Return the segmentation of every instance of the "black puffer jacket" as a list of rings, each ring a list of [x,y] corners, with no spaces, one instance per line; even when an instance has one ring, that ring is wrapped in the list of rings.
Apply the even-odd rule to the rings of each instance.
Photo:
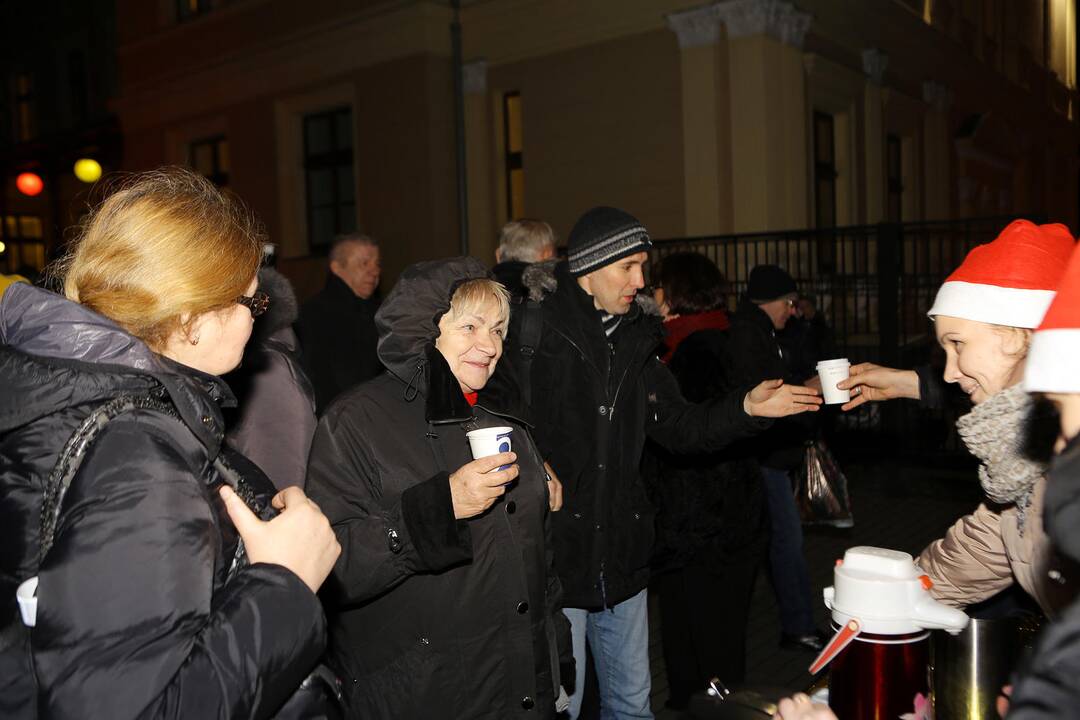
[[[653,555],[653,570],[658,571],[680,568],[692,563],[709,568],[719,568],[736,555],[760,555],[765,544],[764,499],[760,467],[754,458],[745,456],[733,448],[710,453],[673,454],[652,441],[647,443],[642,465],[642,475],[656,511],[656,544]],[[727,331],[710,328],[691,333],[676,346],[668,365],[684,397],[691,402],[703,402],[732,390],[735,386],[725,355]]]
[[[443,356],[434,347],[438,318],[448,310],[452,290],[461,280],[488,275],[476,259],[423,262],[406,270],[378,313],[380,360],[391,371],[343,394],[320,420],[311,454],[307,489],[333,523],[343,549],[326,595],[331,611],[331,658],[348,688],[350,717],[364,719],[553,717],[558,665],[556,646],[570,659],[569,630],[559,609],[560,587],[550,565],[548,549],[548,493],[541,461],[523,425],[484,404],[470,407]],[[473,459],[464,433],[476,427],[513,426],[512,440],[521,474],[489,511],[468,520],[454,519],[448,475]]]
[[[1015,685],[1011,698],[1008,720],[1042,720],[1076,718],[1080,705],[1080,600],[1076,600],[1044,631],[1038,642],[1030,665]],[[1063,452],[1053,462],[1048,474],[1043,515],[1044,527],[1060,554],[1080,566],[1080,436],[1073,438]]]
[[[781,379],[788,383],[802,383],[808,378],[797,376],[782,351],[770,318],[763,310],[744,296],[740,302],[731,324],[726,361],[738,382],[754,385],[764,380]],[[797,469],[804,455],[804,444],[816,432],[816,422],[812,412],[779,419],[770,430],[744,446],[748,451],[752,447],[764,467],[788,471]]]
[[[259,718],[271,716],[312,668],[324,646],[325,620],[316,597],[294,573],[275,565],[246,565],[229,577],[239,539],[215,490],[223,482],[213,463],[222,452],[222,417],[218,406],[232,397],[220,380],[163,359],[107,319],[52,293],[22,285],[9,288],[0,303],[0,552],[0,592],[3,628],[0,638],[0,718]],[[65,497],[52,549],[38,568],[39,523],[45,483],[64,444],[92,410],[121,395],[149,395],[173,404],[180,420],[157,410],[135,410],[115,417],[81,455],[83,461]],[[35,574],[39,577],[37,625],[29,632],[17,618],[15,586]],[[235,454],[229,463],[245,475],[254,500],[264,504],[273,487],[254,467]],[[35,674],[39,706],[34,709]]]
[[[530,409],[540,450],[563,482],[564,508],[554,515],[556,566],[563,583],[567,608],[607,608],[640,592],[647,584],[654,536],[653,512],[638,472],[646,435],[672,452],[720,450],[730,442],[768,427],[770,421],[748,417],[741,406],[748,387],[695,406],[684,401],[672,376],[655,356],[662,332],[654,302],[649,312],[636,303],[622,319],[610,344],[592,298],[570,276],[566,262],[532,264],[523,276],[532,296],[541,300],[542,336],[530,372],[532,405]],[[521,396],[523,359],[520,348],[523,311],[514,313],[503,359],[481,396],[511,402]]]

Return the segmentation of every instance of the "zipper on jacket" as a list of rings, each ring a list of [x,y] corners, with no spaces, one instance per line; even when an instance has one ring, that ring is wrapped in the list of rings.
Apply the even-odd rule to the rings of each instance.
[[[601,605],[602,609],[609,609],[606,597],[605,563],[602,559],[600,566],[600,572],[598,586],[601,597]],[[614,612],[614,608],[610,608],[610,612]]]

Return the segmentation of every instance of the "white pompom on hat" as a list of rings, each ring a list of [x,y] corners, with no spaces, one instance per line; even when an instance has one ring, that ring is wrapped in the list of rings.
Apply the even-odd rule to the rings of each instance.
[[[1033,336],[1025,367],[1024,387],[1031,392],[1080,393],[1080,365],[1076,362],[1080,355],[1080,252],[1074,251],[1068,263],[1054,299]]]
[[[1037,225],[1025,220],[1015,220],[1006,227],[994,241],[974,248],[940,288],[928,315],[932,318],[943,315],[999,325],[1032,329],[1038,326],[1050,304],[1076,242],[1066,227],[1060,224]]]

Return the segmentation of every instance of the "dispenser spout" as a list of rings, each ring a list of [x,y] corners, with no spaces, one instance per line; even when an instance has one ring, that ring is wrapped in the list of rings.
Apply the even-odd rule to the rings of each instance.
[[[946,606],[928,596],[925,600],[916,603],[912,609],[912,620],[920,627],[927,629],[942,629],[954,635],[959,633],[966,627],[970,620],[966,613],[960,610]]]

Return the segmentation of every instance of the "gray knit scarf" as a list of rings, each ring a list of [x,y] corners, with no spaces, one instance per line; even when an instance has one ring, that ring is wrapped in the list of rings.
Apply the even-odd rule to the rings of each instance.
[[[987,496],[997,504],[1015,504],[1018,512],[1018,529],[1023,534],[1025,514],[1030,504],[1033,485],[1047,472],[1047,465],[1029,457],[1023,452],[1027,430],[1033,407],[1032,397],[1018,384],[996,393],[957,421],[958,433],[971,453],[981,461],[979,473],[981,484]]]

